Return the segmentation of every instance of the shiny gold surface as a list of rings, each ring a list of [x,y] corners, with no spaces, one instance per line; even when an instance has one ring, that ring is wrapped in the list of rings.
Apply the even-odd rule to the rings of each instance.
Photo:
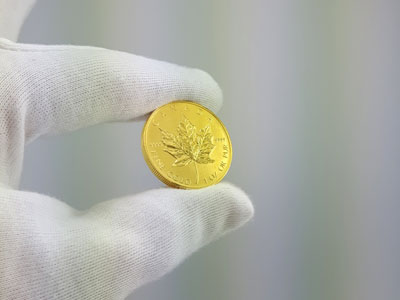
[[[194,189],[206,187],[217,183],[225,176],[230,166],[232,158],[232,148],[230,138],[226,129],[220,120],[208,109],[196,103],[188,101],[175,101],[160,107],[151,114],[144,126],[142,134],[142,150],[145,160],[153,173],[163,182],[172,187],[186,189]]]

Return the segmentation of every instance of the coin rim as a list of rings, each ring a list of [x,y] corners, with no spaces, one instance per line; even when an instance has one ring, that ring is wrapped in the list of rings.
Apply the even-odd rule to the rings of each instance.
[[[168,186],[175,188],[182,189],[199,189],[214,185],[218,183],[225,177],[229,170],[231,165],[233,155],[231,139],[227,129],[223,123],[212,111],[200,104],[193,101],[187,100],[175,100],[167,103],[155,109],[150,115],[147,119],[144,125],[142,130],[141,141],[141,148],[144,159],[146,163],[150,169],[157,178]],[[174,103],[188,103],[199,107],[205,110],[211,114],[219,123],[222,127],[226,134],[228,138],[229,147],[230,151],[230,156],[228,160],[228,165],[224,174],[218,179],[211,184],[203,186],[196,187],[192,186],[186,186],[172,181],[167,178],[160,173],[153,165],[146,150],[145,140],[146,136],[146,130],[150,123],[151,118],[160,110],[165,106],[169,105]]]

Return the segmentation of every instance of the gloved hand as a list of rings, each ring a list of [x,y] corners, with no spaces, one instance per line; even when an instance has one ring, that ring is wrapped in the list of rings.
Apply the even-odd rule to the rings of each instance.
[[[66,132],[103,122],[132,120],[148,113],[168,101],[179,99],[194,100],[215,111],[221,107],[222,93],[212,78],[204,72],[120,52],[90,47],[25,45],[14,43],[23,20],[33,2],[24,0],[0,0],[0,44],[0,299],[123,299],[134,289],[167,273],[194,251],[242,225],[252,217],[253,208],[247,196],[239,189],[226,182],[200,190],[182,190],[162,188],[135,195],[103,202],[86,211],[78,211],[51,197],[17,189],[23,160],[24,145],[41,136]]]

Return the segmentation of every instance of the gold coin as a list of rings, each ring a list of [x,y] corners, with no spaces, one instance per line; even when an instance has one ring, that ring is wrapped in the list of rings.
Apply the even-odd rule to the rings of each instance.
[[[142,151],[146,162],[153,173],[164,183],[172,187],[186,189],[198,189],[218,183],[227,174],[232,158],[232,148],[229,135],[223,123],[208,109],[196,103],[189,101],[175,101],[157,108],[150,116],[144,126],[142,134]]]

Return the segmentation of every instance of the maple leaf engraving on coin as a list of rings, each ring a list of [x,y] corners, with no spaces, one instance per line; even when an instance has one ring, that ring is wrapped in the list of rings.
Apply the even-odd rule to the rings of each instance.
[[[196,173],[197,185],[199,181],[199,177],[197,164],[204,164],[213,163],[214,161],[210,156],[215,147],[213,140],[214,138],[211,132],[210,126],[208,125],[197,132],[195,127],[185,116],[179,124],[177,130],[177,136],[160,128],[162,136],[162,142],[165,147],[163,150],[173,156],[175,159],[173,166],[186,166],[191,163],[194,163]]]

